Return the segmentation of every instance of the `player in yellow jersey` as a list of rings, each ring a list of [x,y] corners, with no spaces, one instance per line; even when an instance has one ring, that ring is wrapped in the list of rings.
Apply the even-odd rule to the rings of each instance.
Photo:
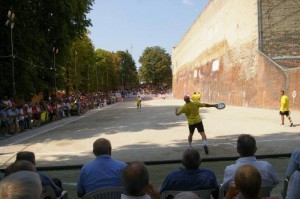
[[[141,109],[141,97],[139,95],[136,101],[137,105],[137,109]]]
[[[195,91],[191,98],[193,102],[199,102],[199,96]]]
[[[281,122],[282,122],[281,124],[283,127],[284,123],[284,116],[285,116],[289,119],[290,123],[290,127],[293,127],[293,123],[291,117],[290,118],[289,104],[289,100],[287,96],[285,94],[284,90],[282,90],[281,93],[280,111],[279,113],[281,116]]]
[[[189,96],[184,96],[184,100],[186,104],[180,108],[176,108],[175,113],[178,116],[184,112],[186,116],[188,121],[189,130],[189,134],[188,139],[189,147],[193,147],[191,145],[193,139],[193,135],[196,127],[202,138],[203,145],[206,154],[210,153],[209,152],[208,148],[208,144],[201,117],[200,118],[199,112],[199,108],[202,107],[213,107],[217,108],[217,104],[208,104],[196,102],[191,102]]]

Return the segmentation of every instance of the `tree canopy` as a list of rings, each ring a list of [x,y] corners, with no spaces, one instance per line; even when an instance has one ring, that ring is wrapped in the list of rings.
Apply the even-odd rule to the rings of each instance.
[[[140,64],[141,62],[141,66],[139,69],[139,75],[140,81],[145,82],[143,83],[158,85],[165,83],[170,85],[172,80],[171,61],[171,56],[162,48],[158,46],[153,46],[155,47],[148,47],[143,51],[142,55],[139,60]]]
[[[10,9],[15,14],[13,30],[10,25],[0,28],[0,35],[2,39],[0,41],[0,66],[2,71],[0,79],[1,88],[0,89],[0,95],[13,95],[12,76],[12,69],[14,63],[16,92],[17,97],[23,97],[27,98],[41,91],[49,91],[54,88],[55,73],[53,69],[54,62],[53,55],[54,57],[53,47],[59,50],[56,56],[56,68],[59,72],[69,60],[69,48],[76,39],[83,37],[86,32],[86,28],[92,24],[86,15],[90,10],[94,0],[79,0],[57,1],[49,0],[41,1],[37,0],[25,1],[10,0],[12,1],[3,1],[0,5],[0,11],[1,15],[0,24],[4,24],[7,20],[7,14]],[[13,55],[11,49],[11,35],[14,49]]]

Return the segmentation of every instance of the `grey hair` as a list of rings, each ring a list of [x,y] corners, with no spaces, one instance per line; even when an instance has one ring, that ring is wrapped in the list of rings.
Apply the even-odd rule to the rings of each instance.
[[[42,185],[40,177],[37,172],[27,171],[21,171],[11,174],[0,181],[0,198],[3,199],[25,199],[23,198],[30,199],[41,199],[42,193]]]

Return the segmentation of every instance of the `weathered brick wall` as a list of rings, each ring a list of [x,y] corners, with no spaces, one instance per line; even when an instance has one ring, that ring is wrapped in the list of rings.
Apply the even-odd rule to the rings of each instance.
[[[300,56],[300,0],[261,0],[262,22],[262,51],[266,54],[271,57]]]
[[[205,10],[197,19],[180,42],[173,50],[172,54],[173,76],[173,95],[177,98],[181,98],[187,94],[192,95],[193,92],[201,92],[203,96],[201,101],[210,102],[217,102],[222,101],[231,105],[272,108],[279,109],[280,90],[284,89],[289,97],[292,99],[291,94],[295,89],[300,96],[300,88],[297,88],[297,80],[299,83],[299,72],[297,70],[287,69],[277,64],[258,50],[259,31],[258,9],[257,0],[249,0],[245,1],[237,0],[211,0]],[[292,108],[300,108],[299,100],[297,98]]]

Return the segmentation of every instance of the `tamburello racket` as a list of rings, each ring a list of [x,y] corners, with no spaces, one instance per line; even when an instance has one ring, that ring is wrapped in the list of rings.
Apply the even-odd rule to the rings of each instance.
[[[219,109],[224,109],[226,107],[225,103],[221,102],[222,103],[218,103],[216,108]]]

